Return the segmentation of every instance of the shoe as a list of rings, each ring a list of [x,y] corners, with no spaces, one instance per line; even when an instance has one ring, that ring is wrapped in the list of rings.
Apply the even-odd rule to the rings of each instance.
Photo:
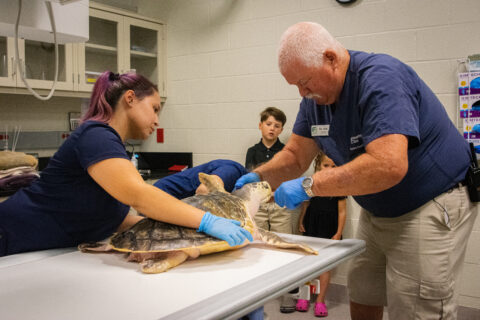
[[[296,309],[297,311],[304,312],[308,311],[309,307],[309,301],[304,299],[299,299],[297,300]]]
[[[295,311],[295,301],[293,297],[292,299],[292,296],[288,294],[286,294],[282,296],[280,307],[280,312],[283,313],[291,313]]]
[[[325,303],[317,303],[319,302],[315,303],[314,314],[317,317],[327,317],[328,315],[328,311],[326,306]]]

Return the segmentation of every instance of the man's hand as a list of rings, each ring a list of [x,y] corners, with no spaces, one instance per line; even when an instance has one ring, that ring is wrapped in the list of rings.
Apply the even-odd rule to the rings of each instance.
[[[235,190],[242,188],[245,184],[256,182],[260,182],[260,178],[258,174],[254,172],[251,172],[242,176],[237,180],[235,184],[234,189]]]
[[[282,183],[279,188],[275,191],[274,196],[276,203],[281,207],[285,207],[285,206],[289,209],[294,209],[299,206],[302,202],[310,199],[310,198],[303,189],[302,182],[306,177],[301,177],[299,178]]]

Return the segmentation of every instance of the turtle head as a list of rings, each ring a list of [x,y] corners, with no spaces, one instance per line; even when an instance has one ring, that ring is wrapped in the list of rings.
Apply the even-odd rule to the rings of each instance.
[[[260,203],[267,202],[272,196],[272,190],[268,182],[264,181],[260,181],[262,182],[257,182],[245,184],[241,189],[235,190],[232,194],[246,200],[256,200]]]

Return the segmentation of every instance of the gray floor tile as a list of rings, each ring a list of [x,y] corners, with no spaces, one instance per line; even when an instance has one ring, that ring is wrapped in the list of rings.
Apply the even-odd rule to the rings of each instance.
[[[308,311],[309,312],[298,312],[296,311],[292,313],[287,314],[279,312],[280,306],[280,299],[275,299],[270,301],[264,306],[264,310],[268,317],[268,320],[298,320],[317,319],[321,319],[314,316],[313,305],[312,303]],[[349,306],[348,304],[332,302],[327,301],[327,305],[329,314],[328,317],[324,318],[323,319],[334,320],[346,320],[350,319]],[[383,320],[388,320],[388,316],[385,311],[384,315]]]

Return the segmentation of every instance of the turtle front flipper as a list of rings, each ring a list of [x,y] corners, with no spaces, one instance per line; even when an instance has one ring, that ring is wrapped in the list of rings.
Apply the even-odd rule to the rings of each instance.
[[[217,191],[225,193],[227,193],[224,187],[222,179],[219,176],[215,175],[209,175],[202,172],[201,171],[198,175],[200,183],[204,185],[207,188],[208,192],[212,192]]]
[[[277,235],[273,233],[263,229],[257,228],[255,238],[259,238],[265,243],[277,247],[291,249],[289,248],[301,249],[308,253],[318,255],[318,251],[315,250],[305,244],[299,243],[291,243],[283,239]]]

